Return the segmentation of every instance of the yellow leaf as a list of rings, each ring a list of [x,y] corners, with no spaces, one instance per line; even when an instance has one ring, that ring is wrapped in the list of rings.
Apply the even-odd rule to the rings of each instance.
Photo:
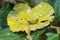
[[[16,4],[12,11],[8,14],[7,21],[8,25],[10,26],[10,30],[14,32],[23,31],[25,31],[28,35],[29,36],[30,35],[30,31],[43,28],[46,26],[48,26],[51,21],[53,20],[54,16],[53,15],[54,11],[52,7],[50,7],[52,6],[47,3],[43,2],[41,2],[41,3],[32,8],[29,7],[28,4],[25,3],[24,5],[24,3]],[[13,10],[14,10],[14,11],[13,12]],[[30,38],[31,38],[31,37],[30,36]]]

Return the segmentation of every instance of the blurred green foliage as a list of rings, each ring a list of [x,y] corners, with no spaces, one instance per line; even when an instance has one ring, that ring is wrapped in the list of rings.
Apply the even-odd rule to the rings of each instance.
[[[53,6],[55,11],[55,20],[60,21],[60,0],[54,0]]]
[[[3,30],[0,30],[0,40],[27,40],[26,35],[26,33],[24,32],[14,33],[9,30],[9,28],[7,28]],[[32,35],[33,40],[38,40],[38,37],[42,35],[47,29],[42,29],[44,30],[38,30],[34,32],[31,32],[31,37]]]
[[[9,4],[5,4],[2,8],[1,6],[0,13],[0,26],[3,26],[4,28],[7,27],[7,16],[10,11],[10,9],[11,11],[13,7]]]
[[[58,40],[58,34],[52,33],[48,33],[46,34],[47,36],[47,40]]]

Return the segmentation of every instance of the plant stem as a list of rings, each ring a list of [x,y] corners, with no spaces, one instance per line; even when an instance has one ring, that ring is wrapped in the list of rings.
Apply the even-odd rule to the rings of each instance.
[[[30,35],[30,27],[28,27],[28,40],[32,40],[31,36]]]
[[[57,32],[57,34],[60,34],[60,27],[52,26],[49,27],[51,28],[55,28]]]
[[[30,26],[28,25],[26,32],[27,34],[27,38],[28,40],[32,40],[32,37],[30,35]]]
[[[60,33],[60,28],[56,28],[58,36]]]

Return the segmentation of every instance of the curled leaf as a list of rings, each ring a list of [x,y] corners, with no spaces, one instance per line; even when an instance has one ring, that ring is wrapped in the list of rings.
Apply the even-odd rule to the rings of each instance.
[[[7,20],[9,27],[10,25],[10,30],[14,32],[23,31],[25,31],[28,35],[30,38],[30,31],[33,30],[44,28],[45,26],[49,25],[49,23],[53,20],[54,16],[53,15],[54,11],[53,8],[47,3],[43,2],[39,4],[33,8],[31,8],[27,5],[29,4],[22,4],[24,3],[16,4],[12,11],[8,14]],[[13,10],[14,10],[14,11],[13,12]],[[13,14],[13,15],[12,16],[12,14]]]

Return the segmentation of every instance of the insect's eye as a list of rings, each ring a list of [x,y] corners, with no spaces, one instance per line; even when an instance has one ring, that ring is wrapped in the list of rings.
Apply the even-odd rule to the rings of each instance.
[[[49,20],[44,20],[42,21],[40,22],[42,23],[47,22]]]

